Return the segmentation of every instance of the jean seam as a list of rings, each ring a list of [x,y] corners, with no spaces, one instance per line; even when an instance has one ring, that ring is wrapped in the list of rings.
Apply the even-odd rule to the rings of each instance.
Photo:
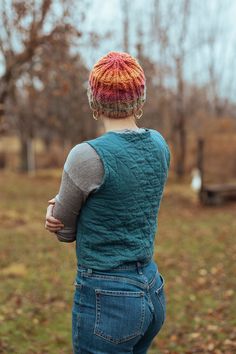
[[[162,301],[161,302],[159,295],[162,293],[158,292],[160,293],[157,293],[157,297],[158,301],[160,304],[162,309],[163,315],[162,325],[163,325],[165,318],[165,309],[163,304]]]
[[[162,283],[159,287],[159,288],[155,290],[155,293],[157,297],[157,299],[162,309],[163,315],[162,325],[163,325],[165,318],[165,310],[164,305],[161,300],[160,297],[162,292],[163,292],[163,296],[165,296],[164,289],[165,282],[164,278],[160,272],[159,274],[162,281]]]
[[[73,311],[72,316],[74,316],[75,321],[74,325],[75,327],[72,333],[73,348],[74,347],[75,349],[78,345],[79,339],[79,334],[80,320],[80,316],[79,312]]]
[[[159,288],[155,290],[156,294],[160,294],[159,293],[163,288],[165,284],[165,281],[161,273],[159,273],[160,277],[161,277],[162,283]]]
[[[156,279],[159,274],[160,274],[158,270],[157,270],[155,274],[155,275],[151,281],[148,285],[149,285],[149,289],[150,289],[154,286],[155,282]]]
[[[96,289],[95,290],[96,294],[102,294],[110,296],[122,296],[137,297],[144,296],[144,292],[142,291],[135,291],[137,292],[131,291],[133,292],[129,291],[112,290]]]
[[[112,281],[124,281],[129,284],[136,285],[142,288],[142,289],[146,289],[147,285],[141,282],[130,279],[127,277],[118,276],[104,275],[98,275],[92,274],[94,275],[86,274],[82,274],[82,277],[84,277],[92,279],[104,279]]]

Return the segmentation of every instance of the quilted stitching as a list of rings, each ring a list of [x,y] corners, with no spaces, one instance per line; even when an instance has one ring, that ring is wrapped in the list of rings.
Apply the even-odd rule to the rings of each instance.
[[[105,269],[115,267],[123,262],[140,260],[147,261],[153,254],[154,239],[158,224],[157,217],[168,172],[168,146],[163,137],[156,130],[148,129],[145,133],[129,134],[105,134],[95,139],[86,141],[95,148],[103,162],[106,172],[106,178],[102,186],[89,197],[82,209],[78,222],[76,251],[79,264],[98,269]],[[128,228],[135,220],[138,226],[133,229]],[[121,191],[123,198],[120,199]]]

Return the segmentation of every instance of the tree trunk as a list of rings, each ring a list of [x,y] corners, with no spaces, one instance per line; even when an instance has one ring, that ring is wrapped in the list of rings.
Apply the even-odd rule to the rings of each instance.
[[[21,137],[20,141],[21,145],[20,158],[20,170],[23,172],[27,172],[31,175],[34,175],[35,173],[35,155],[33,145],[33,138],[29,137],[28,138],[24,137]]]
[[[27,172],[28,170],[28,166],[27,149],[27,139],[24,138],[26,137],[21,137],[20,140],[21,147],[20,156],[20,170],[23,172]]]
[[[186,116],[184,104],[184,90],[183,67],[183,63],[181,59],[176,57],[176,65],[177,87],[176,118],[176,122],[174,125],[174,129],[173,134],[176,135],[177,145],[176,144],[177,155],[175,169],[176,175],[178,178],[182,178],[184,176],[185,172],[186,147]]]
[[[184,124],[181,123],[178,130],[178,136],[179,148],[178,157],[176,163],[176,174],[178,178],[182,178],[184,176],[185,172],[185,168],[186,152],[186,132]]]
[[[27,156],[28,170],[28,174],[33,175],[35,175],[35,159],[34,144],[32,136],[27,139]]]

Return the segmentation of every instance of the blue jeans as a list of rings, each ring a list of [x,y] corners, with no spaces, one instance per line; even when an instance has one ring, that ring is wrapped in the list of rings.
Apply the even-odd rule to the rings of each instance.
[[[74,354],[123,354],[127,353],[138,354],[145,354],[150,346],[153,339],[161,329],[165,320],[166,314],[166,302],[164,288],[164,279],[158,270],[157,264],[153,260],[146,264],[136,263],[106,271],[100,271],[88,268],[78,267],[75,283],[75,287],[74,300],[72,310],[72,338]]]

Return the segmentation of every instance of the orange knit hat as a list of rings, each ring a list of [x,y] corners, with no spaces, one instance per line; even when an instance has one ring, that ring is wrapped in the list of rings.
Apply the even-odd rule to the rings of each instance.
[[[99,112],[110,118],[125,118],[137,112],[142,106],[146,100],[146,81],[144,72],[137,60],[127,53],[123,52],[116,52],[112,51],[100,59],[94,66],[89,76],[89,83],[87,92],[90,108]]]

